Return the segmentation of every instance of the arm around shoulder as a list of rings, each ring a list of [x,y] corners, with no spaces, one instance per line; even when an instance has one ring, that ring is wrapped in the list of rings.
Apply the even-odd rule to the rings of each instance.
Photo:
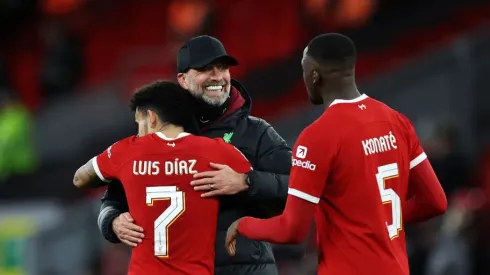
[[[125,192],[122,185],[119,181],[113,181],[108,187],[102,198],[102,202],[101,207],[98,218],[98,225],[101,232],[105,239],[113,243],[119,243],[120,241],[117,237],[113,231],[112,226],[113,221],[121,214],[128,211],[128,207]]]

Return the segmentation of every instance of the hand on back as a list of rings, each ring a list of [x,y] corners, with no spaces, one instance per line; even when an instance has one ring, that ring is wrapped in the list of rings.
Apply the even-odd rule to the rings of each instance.
[[[132,247],[136,247],[140,243],[141,243],[144,237],[143,230],[140,226],[137,226],[134,222],[134,220],[128,211],[118,216],[112,223],[112,228],[114,232],[118,238],[122,242]]]

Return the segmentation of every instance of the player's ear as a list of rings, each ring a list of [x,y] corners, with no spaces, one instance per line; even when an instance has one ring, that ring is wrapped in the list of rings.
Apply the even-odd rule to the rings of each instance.
[[[156,125],[157,123],[157,115],[154,111],[148,110],[147,109],[147,114],[148,120],[150,127],[152,127]]]
[[[177,76],[178,83],[179,83],[181,87],[187,90],[188,90],[188,86],[186,80],[187,75],[184,73],[178,73]]]
[[[314,70],[312,72],[312,80],[313,84],[319,84],[321,80],[320,73],[319,75],[318,71]]]

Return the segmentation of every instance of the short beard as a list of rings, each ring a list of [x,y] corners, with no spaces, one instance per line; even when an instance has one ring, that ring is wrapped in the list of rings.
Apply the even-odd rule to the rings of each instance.
[[[207,97],[205,91],[203,91],[203,93],[196,92],[189,89],[188,91],[196,98],[199,99],[212,106],[216,106],[217,107],[223,105],[227,100],[230,96],[231,89],[231,85],[229,84],[228,84],[225,89],[226,90],[226,94],[224,94],[218,98],[214,97]]]

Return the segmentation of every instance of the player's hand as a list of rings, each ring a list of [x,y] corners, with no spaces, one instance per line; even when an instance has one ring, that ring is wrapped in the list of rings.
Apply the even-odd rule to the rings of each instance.
[[[230,256],[234,256],[236,253],[236,239],[239,234],[238,229],[238,225],[241,219],[241,218],[231,224],[228,229],[225,241],[225,248],[227,252]]]
[[[134,224],[134,219],[133,219],[129,212],[123,213],[113,220],[112,224],[112,228],[117,237],[124,243],[132,247],[136,247],[141,242],[144,237],[143,230],[144,229]]]
[[[227,165],[220,164],[210,163],[210,166],[217,170],[213,171],[208,171],[194,174],[195,179],[191,183],[192,186],[194,186],[194,190],[199,191],[207,191],[200,196],[204,197],[209,197],[221,195],[233,195],[240,192],[247,190],[248,186],[246,182],[247,176],[246,174],[241,174],[236,172]]]

